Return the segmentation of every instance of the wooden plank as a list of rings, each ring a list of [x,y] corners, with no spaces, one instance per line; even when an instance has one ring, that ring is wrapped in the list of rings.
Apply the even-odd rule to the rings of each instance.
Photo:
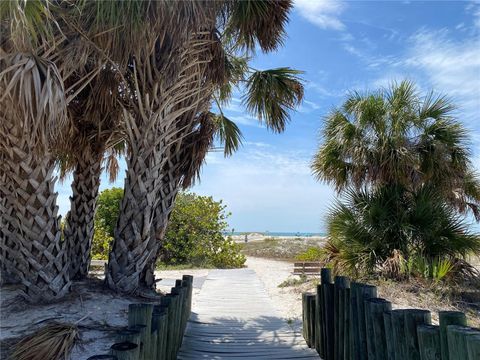
[[[177,359],[319,359],[316,351],[308,348],[300,333],[293,331],[286,321],[276,311],[263,285],[254,272],[249,269],[236,269],[232,270],[214,270],[209,273],[195,302],[179,354]]]

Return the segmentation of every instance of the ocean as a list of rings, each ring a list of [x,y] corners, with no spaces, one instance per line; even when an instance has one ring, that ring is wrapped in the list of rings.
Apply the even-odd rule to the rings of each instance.
[[[304,237],[321,236],[325,236],[325,234],[324,233],[320,233],[298,232],[271,232],[267,231],[263,232],[259,231],[243,231],[239,232],[235,231],[236,232],[226,232],[223,234],[228,235],[242,235],[246,234],[253,233],[261,234],[265,236],[286,237]]]

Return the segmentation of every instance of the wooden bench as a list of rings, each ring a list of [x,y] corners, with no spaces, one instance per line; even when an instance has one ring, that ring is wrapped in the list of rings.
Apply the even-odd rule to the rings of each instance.
[[[296,275],[319,275],[320,273],[321,266],[320,262],[296,262],[294,263],[294,267],[293,274]]]

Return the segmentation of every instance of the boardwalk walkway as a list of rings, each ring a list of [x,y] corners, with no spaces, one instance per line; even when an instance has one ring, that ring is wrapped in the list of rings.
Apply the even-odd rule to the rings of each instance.
[[[320,359],[315,351],[307,347],[301,334],[292,330],[285,320],[281,318],[274,308],[271,300],[268,296],[264,287],[253,270],[247,269],[237,269],[235,270],[214,270],[210,272],[197,298],[178,359],[229,359],[233,360],[250,359]]]

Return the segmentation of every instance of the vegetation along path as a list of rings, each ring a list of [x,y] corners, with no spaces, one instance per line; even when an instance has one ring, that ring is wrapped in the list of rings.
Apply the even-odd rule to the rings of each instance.
[[[236,269],[234,270],[215,270],[210,272],[197,298],[178,359],[238,359],[242,358],[255,359],[318,359],[316,352],[308,348],[300,333],[294,331],[288,323],[277,312],[262,283],[252,269]]]

